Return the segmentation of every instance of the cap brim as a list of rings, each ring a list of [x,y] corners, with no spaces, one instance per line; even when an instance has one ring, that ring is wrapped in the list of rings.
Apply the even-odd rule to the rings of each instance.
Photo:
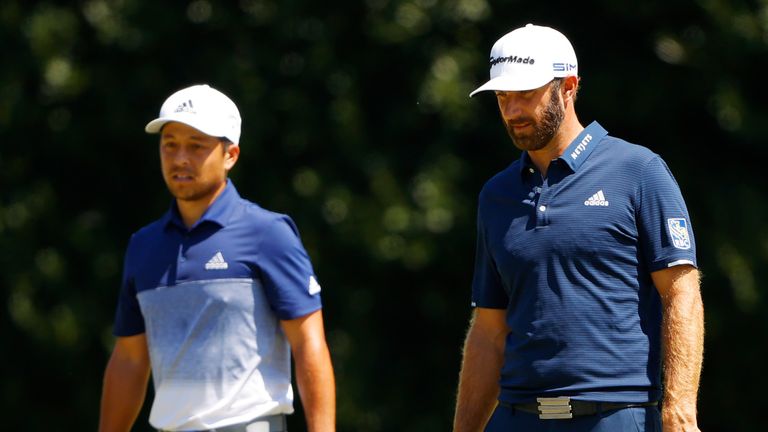
[[[490,80],[469,94],[469,98],[480,92],[487,91],[523,91],[535,89],[543,86],[555,78],[553,77],[544,76],[530,77],[524,77],[508,75],[502,75]]]
[[[176,122],[184,124],[193,128],[207,135],[218,137],[226,136],[224,132],[216,129],[209,125],[201,124],[198,118],[193,119],[197,121],[190,121],[190,118],[181,113],[181,114],[162,117],[160,117],[149,122],[145,127],[145,131],[148,133],[159,133],[164,125],[170,122]]]
[[[159,118],[151,121],[145,126],[145,132],[150,133],[159,133],[163,126],[170,121],[175,121],[165,118]]]

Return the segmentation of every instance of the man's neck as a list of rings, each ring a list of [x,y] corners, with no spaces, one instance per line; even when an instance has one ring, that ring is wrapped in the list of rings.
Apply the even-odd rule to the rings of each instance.
[[[226,186],[225,182],[217,191],[208,197],[196,200],[186,200],[176,199],[176,203],[179,213],[184,224],[189,230],[202,216],[205,212],[223,192]]]
[[[546,178],[547,172],[551,161],[558,158],[563,154],[570,144],[584,129],[576,117],[574,116],[569,120],[564,121],[552,139],[546,146],[539,150],[527,152],[531,160],[541,173],[542,177]]]

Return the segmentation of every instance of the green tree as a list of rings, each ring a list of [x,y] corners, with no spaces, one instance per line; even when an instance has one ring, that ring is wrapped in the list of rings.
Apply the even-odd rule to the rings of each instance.
[[[701,395],[701,424],[703,430],[759,430],[761,422],[761,391],[768,383],[761,372],[768,326],[764,320],[768,253],[767,179],[760,167],[766,153],[765,109],[760,85],[768,52],[768,6],[764,2],[688,1],[627,3],[596,0],[581,3],[468,0],[373,0],[329,3],[296,0],[184,1],[101,0],[27,2],[10,0],[0,3],[0,139],[0,294],[6,311],[0,317],[0,339],[4,345],[0,386],[6,428],[33,430],[80,430],[96,427],[102,372],[112,345],[111,328],[124,248],[131,233],[160,215],[170,203],[158,170],[156,140],[142,131],[169,91],[205,81],[231,94],[243,112],[243,154],[232,176],[243,196],[295,218],[320,278],[339,387],[339,429],[343,431],[440,431],[449,429],[463,334],[470,311],[468,302],[474,252],[476,196],[485,180],[519,156],[502,129],[492,97],[466,98],[487,76],[487,55],[495,39],[527,21],[557,27],[572,39],[583,78],[577,109],[585,123],[597,119],[613,134],[649,147],[667,160],[687,198],[697,237],[707,317],[707,344]],[[302,430],[301,417],[293,416],[291,430]],[[144,414],[134,430],[150,430]]]

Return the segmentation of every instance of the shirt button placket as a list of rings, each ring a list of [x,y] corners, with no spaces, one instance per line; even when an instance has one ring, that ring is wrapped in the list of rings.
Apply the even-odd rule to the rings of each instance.
[[[186,261],[185,251],[187,250],[189,241],[189,234],[188,232],[183,234],[182,239],[179,246],[179,263],[182,263]]]
[[[543,184],[539,200],[538,205],[536,209],[537,222],[537,226],[544,226],[548,225],[549,221],[548,214],[549,210],[548,197],[549,197],[548,188]]]
[[[178,281],[186,280],[187,274],[186,267],[187,255],[190,239],[189,233],[185,233],[182,237],[182,241],[180,243],[178,253],[177,278]]]

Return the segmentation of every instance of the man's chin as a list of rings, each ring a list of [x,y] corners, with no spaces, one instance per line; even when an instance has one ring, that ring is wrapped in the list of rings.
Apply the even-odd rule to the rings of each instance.
[[[190,188],[174,186],[169,186],[168,189],[172,196],[176,199],[182,201],[194,201],[198,199],[200,194],[198,191],[190,189]]]
[[[211,190],[211,189],[206,190],[197,188],[198,189],[186,188],[169,188],[170,193],[176,200],[186,202],[195,202],[208,200],[216,193],[215,189]]]
[[[534,140],[529,137],[522,138],[514,136],[510,134],[510,138],[512,139],[514,145],[519,149],[525,151],[529,151],[541,149]]]

